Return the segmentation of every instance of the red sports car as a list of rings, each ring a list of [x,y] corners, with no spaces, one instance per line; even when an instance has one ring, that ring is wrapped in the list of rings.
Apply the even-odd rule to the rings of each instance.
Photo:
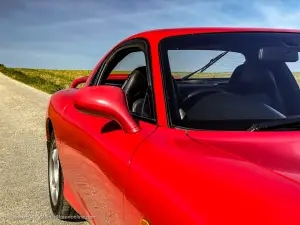
[[[72,220],[85,219],[92,224],[103,225],[169,225],[246,225],[300,225],[300,103],[299,74],[300,31],[295,30],[240,28],[189,28],[185,29],[167,29],[144,32],[130,37],[118,44],[102,59],[89,76],[75,80],[68,89],[59,91],[50,98],[46,119],[50,201],[53,213],[61,219]],[[76,86],[81,83],[85,83],[81,89]]]

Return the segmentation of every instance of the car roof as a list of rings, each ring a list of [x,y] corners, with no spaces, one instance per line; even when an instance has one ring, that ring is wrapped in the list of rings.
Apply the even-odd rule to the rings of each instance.
[[[177,28],[159,29],[146,31],[139,33],[136,34],[126,39],[128,40],[136,38],[146,38],[150,40],[153,39],[160,40],[167,37],[171,36],[184,35],[190,34],[211,33],[233,32],[281,32],[296,33],[300,33],[300,30],[292,29],[269,28],[252,28],[230,27],[202,27],[194,28],[190,27],[192,28]]]

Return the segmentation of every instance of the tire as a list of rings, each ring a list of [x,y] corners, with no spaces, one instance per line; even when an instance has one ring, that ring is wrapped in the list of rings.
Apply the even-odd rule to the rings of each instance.
[[[50,139],[50,146],[48,152],[48,188],[51,207],[53,214],[58,218],[65,221],[85,221],[80,216],[72,207],[67,201],[64,197],[63,191],[64,185],[64,180],[63,175],[58,156],[58,152],[56,146],[56,141],[53,132]]]

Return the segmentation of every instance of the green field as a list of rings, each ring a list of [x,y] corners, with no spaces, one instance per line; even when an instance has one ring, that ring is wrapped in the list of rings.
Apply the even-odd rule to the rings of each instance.
[[[87,76],[92,71],[84,70],[59,70],[37,69],[10,68],[4,66],[0,64],[0,72],[14,79],[22,82],[33,87],[41,90],[51,94],[57,91],[65,88],[69,86],[74,79],[83,76]]]
[[[33,87],[51,94],[59,90],[69,87],[72,81],[77,78],[84,76],[88,76],[91,72],[91,70],[61,70],[39,69],[12,68],[5,67],[3,64],[0,64],[0,72],[14,79],[24,83]],[[230,77],[230,73],[199,73],[192,76],[193,78],[197,77],[210,78],[219,78]],[[174,72],[173,75],[181,77],[187,74],[187,72]],[[300,83],[300,72],[295,72],[294,75],[299,85]],[[117,71],[116,73],[130,73],[127,71]]]

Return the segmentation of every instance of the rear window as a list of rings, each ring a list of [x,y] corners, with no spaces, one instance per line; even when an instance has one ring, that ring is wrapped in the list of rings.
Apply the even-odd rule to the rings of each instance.
[[[176,77],[182,77],[187,75],[199,69],[211,61],[210,60],[223,53],[225,51],[213,50],[168,50],[168,55],[170,66],[171,74]],[[245,61],[245,57],[241,53],[233,52],[228,52],[227,54],[215,63],[202,73],[198,72],[191,76],[190,79],[213,78],[230,78],[231,75],[235,68],[241,64]]]

